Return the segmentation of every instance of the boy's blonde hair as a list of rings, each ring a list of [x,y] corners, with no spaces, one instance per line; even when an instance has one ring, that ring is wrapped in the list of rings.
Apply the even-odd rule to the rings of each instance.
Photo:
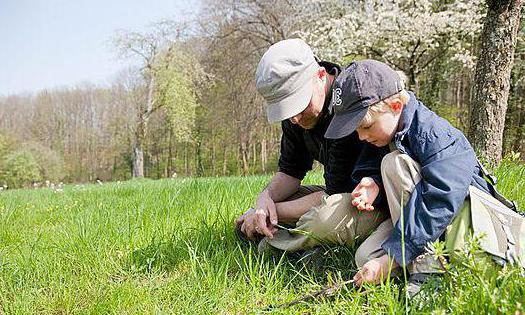
[[[366,114],[359,124],[358,128],[364,125],[367,125],[371,123],[373,119],[373,116],[379,113],[392,112],[394,110],[390,107],[389,103],[396,101],[400,102],[404,105],[408,103],[409,97],[407,90],[403,90],[377,103],[370,106]]]

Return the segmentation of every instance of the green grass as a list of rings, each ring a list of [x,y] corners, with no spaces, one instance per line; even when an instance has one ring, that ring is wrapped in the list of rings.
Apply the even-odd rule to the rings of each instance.
[[[152,181],[145,180],[82,186],[68,186],[59,194],[49,189],[4,191],[0,196],[0,314],[64,313],[109,313],[118,314],[181,313],[185,314],[206,313],[233,314],[262,313],[268,305],[287,302],[336,281],[349,279],[355,271],[352,248],[332,247],[324,250],[323,271],[320,273],[290,257],[273,258],[257,256],[256,248],[238,241],[233,230],[233,219],[251,204],[269,177],[261,177],[184,179]],[[438,289],[437,295],[423,303],[415,301],[406,306],[402,292],[403,282],[393,282],[359,291],[347,287],[333,297],[306,302],[299,305],[272,311],[276,313],[361,313],[373,314],[384,313],[467,313],[474,314],[523,312],[525,305],[525,280],[519,269],[511,268],[501,270],[472,257],[466,257],[464,262],[452,268]],[[499,169],[502,191],[525,206],[525,167],[505,162]],[[306,179],[311,183],[323,181],[317,172]]]

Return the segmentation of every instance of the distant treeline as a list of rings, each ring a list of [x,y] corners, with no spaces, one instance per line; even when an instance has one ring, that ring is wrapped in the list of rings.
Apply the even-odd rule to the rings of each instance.
[[[369,32],[368,39],[372,44],[351,47],[323,34],[338,34],[333,25],[352,31],[353,36],[367,36],[359,25],[344,25],[336,23],[343,15],[356,16],[365,9],[368,14],[381,14],[379,9],[371,13],[365,6],[365,1],[335,1],[220,0],[206,2],[197,20],[183,23],[159,22],[143,33],[122,32],[115,35],[114,41],[120,57],[138,59],[140,67],[123,70],[108,88],[86,84],[74,87],[40,91],[33,94],[0,96],[0,185],[12,187],[30,186],[40,182],[79,182],[121,180],[141,175],[151,178],[162,178],[176,176],[220,176],[264,173],[276,170],[280,141],[280,126],[267,124],[262,100],[255,90],[254,73],[259,59],[269,45],[282,39],[300,36],[310,42],[319,56],[345,65],[356,59],[369,58],[379,59],[406,73],[409,85],[427,105],[461,129],[467,132],[475,62],[479,38],[479,26],[484,8],[479,2],[463,2],[460,9],[451,7],[451,1],[429,1],[432,5],[419,7],[410,14],[428,10],[427,18],[449,10],[452,17],[465,9],[478,12],[470,18],[478,24],[451,24],[454,32],[448,28],[439,29],[430,37],[428,29],[419,28],[421,41],[389,35],[398,42],[372,41],[375,35]],[[522,19],[515,57],[504,135],[504,153],[516,152],[525,158],[525,24]],[[420,5],[424,2],[398,1],[394,5]],[[400,52],[390,55],[389,44]],[[326,37],[334,44],[327,44]]]

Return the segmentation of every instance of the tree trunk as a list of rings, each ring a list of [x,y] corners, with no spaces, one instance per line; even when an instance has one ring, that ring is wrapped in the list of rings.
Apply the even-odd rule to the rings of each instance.
[[[211,147],[212,145],[211,152],[211,160],[212,176],[218,175],[216,173],[216,148],[215,141],[216,141],[214,132],[213,134],[212,132],[212,136]]]
[[[416,95],[418,94],[420,87],[419,81],[415,70],[414,68],[410,68],[409,73],[410,88],[416,93]]]
[[[170,126],[169,130],[168,145],[168,156],[166,166],[166,171],[165,176],[166,178],[170,178],[172,176],[173,162],[172,140],[172,129]]]
[[[184,158],[185,172],[185,176],[187,176],[189,175],[189,171],[188,154],[188,146],[187,141],[184,145]]]
[[[250,169],[250,163],[252,151],[251,142],[251,132],[249,128],[248,128],[244,130],[246,131],[240,133],[239,143],[240,145],[240,160],[242,163],[241,168],[242,166],[242,173],[243,175],[247,175],[249,173]]]
[[[139,177],[144,177],[144,155],[142,147],[142,144],[136,141],[133,145],[133,159],[132,163],[133,167],[132,174],[134,178]]]
[[[519,106],[517,112],[518,110],[516,121],[517,119],[517,123],[513,125],[518,129],[518,130],[514,138],[513,149],[514,153],[515,152],[523,153],[523,145],[525,134],[525,111],[524,111],[522,106]],[[525,158],[525,156],[522,156],[522,158]]]
[[[199,137],[197,141],[195,150],[196,158],[196,175],[199,176],[204,176],[204,169],[202,153],[202,143],[200,137]]]
[[[133,156],[132,154],[133,162],[132,161],[133,168],[133,177],[144,177],[144,154],[143,147],[144,141],[146,137],[148,124],[150,115],[153,111],[153,101],[154,81],[154,77],[152,76],[149,81],[148,88],[148,94],[146,102],[146,108],[144,112],[138,114],[137,130],[135,132],[135,137],[133,145]]]
[[[501,160],[503,132],[510,86],[510,77],[519,26],[522,0],[509,0],[505,1],[487,0],[488,8],[481,36],[481,44],[478,61],[476,67],[473,97],[471,104],[470,115],[469,137],[475,149],[491,164],[496,164]]]
[[[263,138],[261,144],[261,160],[262,172],[265,173],[266,173],[267,156],[266,145],[266,140],[267,139]]]
[[[243,175],[247,175],[249,170],[249,166],[248,161],[249,157],[248,156],[248,145],[246,142],[242,141],[241,140],[240,148],[240,152],[242,164],[242,173]]]
[[[252,163],[253,167],[256,167],[257,159],[257,143],[255,141],[251,144],[252,148]]]
[[[223,160],[222,175],[225,176],[226,176],[227,172],[227,147],[225,144],[223,147]]]

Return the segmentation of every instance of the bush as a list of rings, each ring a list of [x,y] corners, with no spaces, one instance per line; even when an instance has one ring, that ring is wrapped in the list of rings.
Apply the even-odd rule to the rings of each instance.
[[[12,145],[10,139],[6,136],[2,134],[0,134],[0,156],[6,156],[9,151],[10,151]]]
[[[39,171],[41,176],[44,180],[48,180],[52,182],[57,182],[62,180],[66,177],[63,158],[51,149],[40,144],[35,142],[25,143],[24,147],[34,156],[39,167]]]
[[[10,187],[17,188],[35,182],[42,180],[40,168],[34,155],[30,151],[25,148],[9,153],[2,164],[2,169],[0,173],[0,181]]]

